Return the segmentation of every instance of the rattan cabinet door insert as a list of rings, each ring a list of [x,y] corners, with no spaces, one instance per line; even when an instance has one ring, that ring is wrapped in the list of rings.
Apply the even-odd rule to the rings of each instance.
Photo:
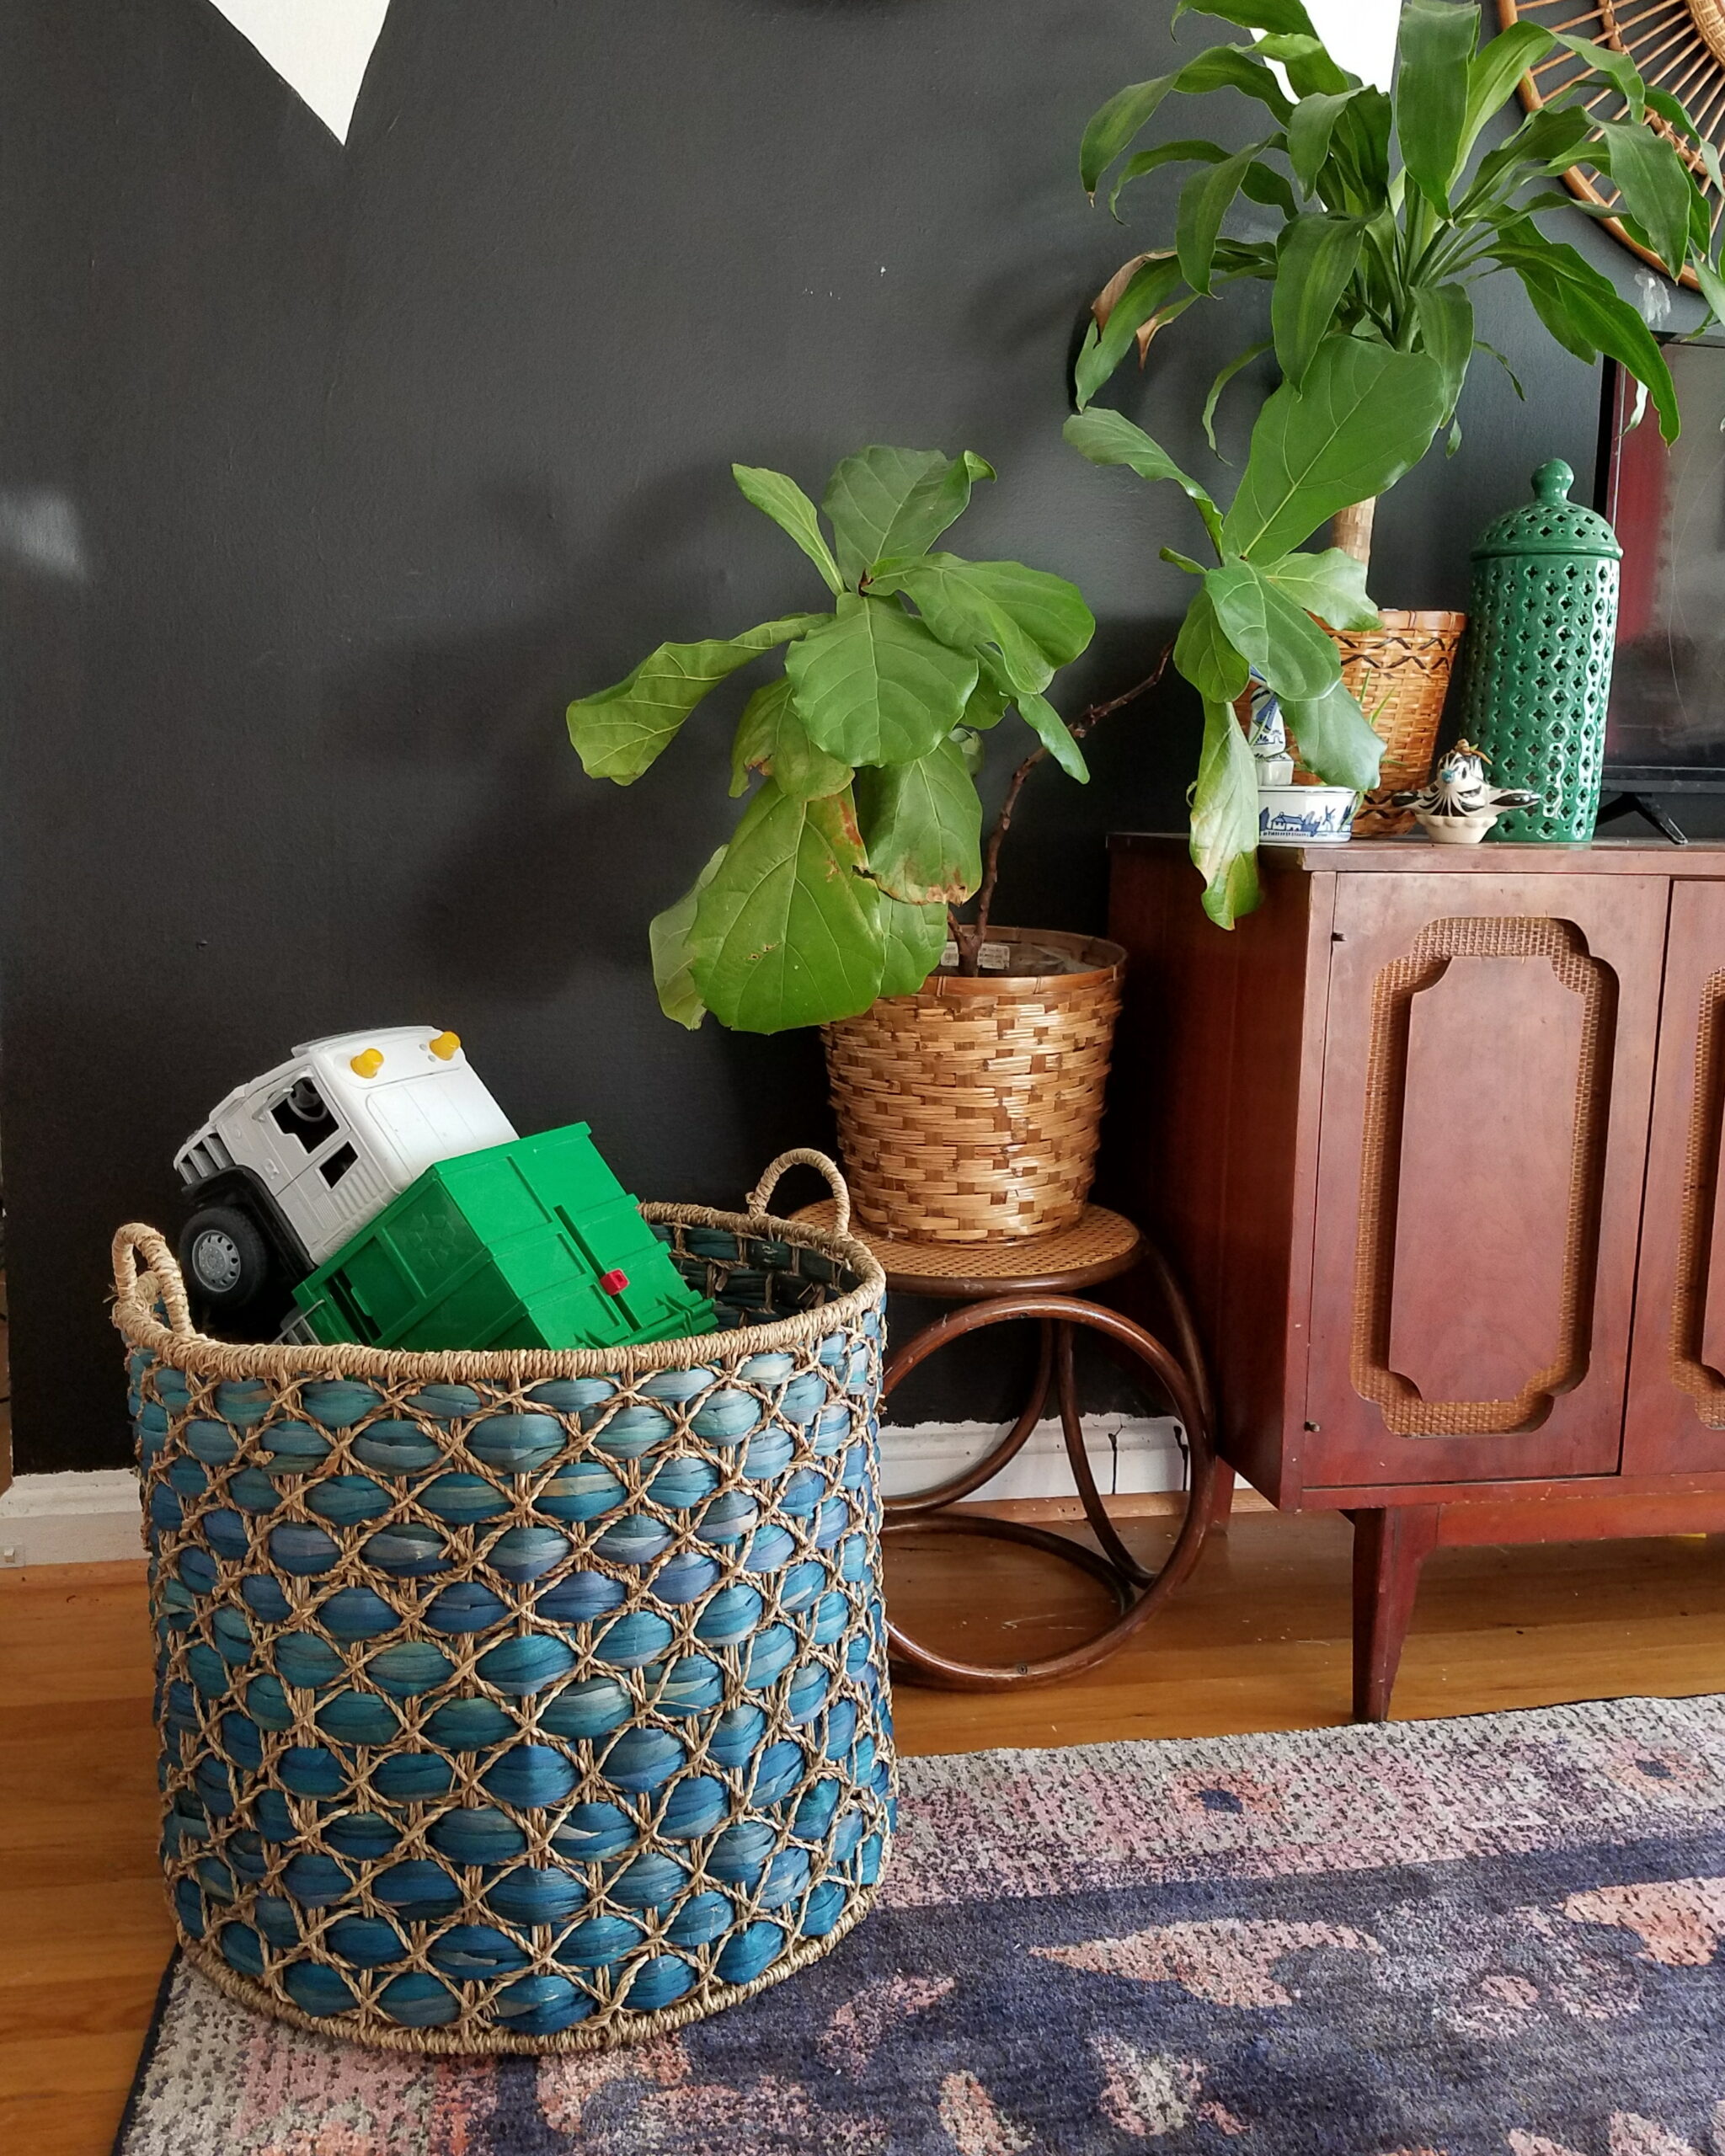
[[[1306,1487],[1420,1485],[1616,1473],[1619,1459],[1667,904],[1662,880],[1482,873],[1339,877],[1331,945],[1302,1477]]]

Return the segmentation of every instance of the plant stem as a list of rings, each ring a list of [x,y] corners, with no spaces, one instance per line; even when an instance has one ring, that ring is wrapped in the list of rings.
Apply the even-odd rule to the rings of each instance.
[[[977,891],[975,916],[967,923],[949,912],[950,926],[959,950],[959,974],[966,979],[977,977],[998,876],[1001,847],[1010,829],[1019,797],[1031,772],[1049,753],[1045,746],[1039,745],[1020,762],[1011,776],[998,818],[985,848],[983,875]],[[1150,675],[1132,688],[1108,702],[1091,707],[1069,727],[1075,739],[1083,739],[1098,723],[1147,694],[1159,684],[1173,650],[1172,642],[1163,648]]]

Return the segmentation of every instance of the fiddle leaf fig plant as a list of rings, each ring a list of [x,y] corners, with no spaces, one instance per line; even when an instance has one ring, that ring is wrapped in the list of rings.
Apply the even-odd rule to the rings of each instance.
[[[1092,408],[1066,421],[1066,439],[1093,463],[1124,466],[1148,480],[1173,482],[1193,502],[1216,562],[1213,568],[1171,547],[1162,555],[1198,580],[1173,647],[1173,664],[1204,702],[1204,737],[1192,800],[1192,857],[1205,878],[1204,910],[1224,928],[1258,902],[1256,857],[1258,824],[1255,766],[1233,707],[1254,673],[1275,693],[1306,766],[1325,782],[1362,790],[1375,783],[1383,746],[1342,679],[1337,648],[1320,623],[1343,631],[1376,627],[1380,619],[1365,590],[1364,565],[1340,548],[1300,552],[1300,542],[1366,488],[1375,493],[1392,483],[1423,453],[1449,392],[1440,366],[1429,355],[1333,334],[1320,340],[1300,387],[1286,382],[1263,404],[1235,498],[1226,510],[1135,424],[1115,411]]]
[[[1476,339],[1471,286],[1505,270],[1519,279],[1542,324],[1563,348],[1589,362],[1607,353],[1644,386],[1668,440],[1678,432],[1677,401],[1668,367],[1639,311],[1570,245],[1549,238],[1535,220],[1547,209],[1615,216],[1673,276],[1692,269],[1713,313],[1725,320],[1725,295],[1697,167],[1724,193],[1717,152],[1670,93],[1645,83],[1624,53],[1521,20],[1480,45],[1480,8],[1445,0],[1403,0],[1393,93],[1387,94],[1340,67],[1316,34],[1300,0],[1179,0],[1173,14],[1210,14],[1255,34],[1250,44],[1212,46],[1172,72],[1121,89],[1091,119],[1081,147],[1081,177],[1093,200],[1114,173],[1110,210],[1137,182],[1171,164],[1196,168],[1181,187],[1171,241],[1129,259],[1099,294],[1075,374],[1078,404],[1084,408],[1135,344],[1141,363],[1152,339],[1197,301],[1242,280],[1270,284],[1269,339],[1231,359],[1217,376],[1203,416],[1212,448],[1216,399],[1246,363],[1273,349],[1284,383],[1306,392],[1320,355],[1338,334],[1377,351],[1426,357],[1442,379],[1427,442],[1454,422]],[[1263,109],[1270,125],[1242,149],[1187,137],[1133,152],[1131,147],[1167,101],[1226,89],[1242,93]],[[1526,118],[1476,162],[1482,137],[1527,72],[1560,45],[1588,59],[1593,72]],[[1609,176],[1621,199],[1608,210],[1551,189],[1551,178],[1579,163]],[[1341,537],[1366,559],[1373,494],[1364,472]],[[1243,205],[1245,230],[1236,237],[1224,228]]]
[[[793,539],[827,586],[829,609],[783,616],[731,638],[660,645],[620,683],[569,704],[569,734],[588,774],[628,785],[649,769],[712,689],[747,664],[782,648],[784,669],[749,698],[734,734],[730,793],[750,795],[736,828],[681,899],[652,921],[649,937],[660,1004],[668,1016],[692,1028],[710,1011],[728,1027],[764,1033],[854,1016],[881,995],[914,992],[941,962],[951,910],[971,898],[981,881],[980,768],[984,735],[1014,708],[1071,777],[1088,778],[1078,743],[1045,695],[1056,671],[1086,649],[1096,624],[1078,589],[1061,577],[1012,562],[975,562],[934,547],[993,469],[979,456],[870,446],[842,461],[826,487],[820,511],[791,478],[767,468],[733,466],[739,489]]]

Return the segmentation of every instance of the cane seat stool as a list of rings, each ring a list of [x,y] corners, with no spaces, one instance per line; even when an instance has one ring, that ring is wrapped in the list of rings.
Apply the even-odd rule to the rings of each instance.
[[[882,1403],[903,1379],[948,1342],[996,1325],[1031,1320],[1040,1327],[1036,1373],[1018,1417],[985,1456],[932,1489],[883,1501],[883,1534],[930,1529],[1017,1541],[1079,1566],[1110,1590],[1118,1608],[1111,1621],[1081,1645],[1060,1654],[1011,1666],[959,1662],[913,1638],[888,1614],[887,1631],[893,1662],[907,1675],[939,1689],[999,1690],[1077,1675],[1115,1653],[1175,1591],[1197,1563],[1215,1509],[1212,1393],[1198,1336],[1179,1283],[1157,1248],[1123,1214],[1089,1203],[1072,1225],[1043,1235],[964,1244],[909,1241],[853,1219],[850,1232],[868,1246],[885,1272],[888,1292],[959,1305],[891,1351],[882,1377]],[[1121,1362],[1136,1365],[1168,1401],[1184,1430],[1189,1468],[1187,1511],[1165,1563],[1152,1572],[1134,1557],[1110,1518],[1086,1453],[1073,1356],[1078,1332],[1099,1334]],[[1037,1427],[1052,1392],[1080,1502],[1097,1548],[1032,1523],[957,1508],[1014,1460]],[[1143,1267],[1167,1315],[1172,1346],[1084,1291]],[[793,1216],[801,1225],[828,1226],[832,1207],[820,1203]]]

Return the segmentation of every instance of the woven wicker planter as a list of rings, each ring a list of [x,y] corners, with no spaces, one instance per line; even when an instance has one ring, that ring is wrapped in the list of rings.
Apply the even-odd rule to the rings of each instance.
[[[1441,716],[1466,616],[1455,611],[1407,611],[1382,609],[1382,629],[1359,632],[1330,632],[1340,651],[1343,678],[1386,744],[1379,787],[1364,795],[1352,826],[1359,836],[1390,836],[1413,827],[1412,813],[1391,807],[1389,795],[1423,785],[1430,772]]]
[[[909,1239],[959,1243],[1049,1232],[1076,1219],[1090,1190],[1125,953],[1116,944],[1071,934],[991,930],[988,943],[1008,946],[1017,969],[964,979],[943,970],[915,995],[881,999],[862,1015],[825,1027],[828,1067],[844,1161],[861,1220]]]
[[[670,1205],[643,1209],[735,1330],[630,1350],[423,1354],[354,1348],[231,1347],[193,1331],[178,1270],[159,1236],[133,1226],[115,1238],[116,1322],[126,1340],[144,1490],[158,1657],[165,1874],[185,1952],[222,1987],[262,2011],[383,2048],[446,2052],[606,2049],[681,2025],[749,1995],[823,1955],[868,1909],[889,1844],[893,1774],[879,1564],[877,1428],[884,1275],[847,1225],[843,1185],[836,1230],[824,1232],[766,1216],[773,1170],[740,1215]]]

